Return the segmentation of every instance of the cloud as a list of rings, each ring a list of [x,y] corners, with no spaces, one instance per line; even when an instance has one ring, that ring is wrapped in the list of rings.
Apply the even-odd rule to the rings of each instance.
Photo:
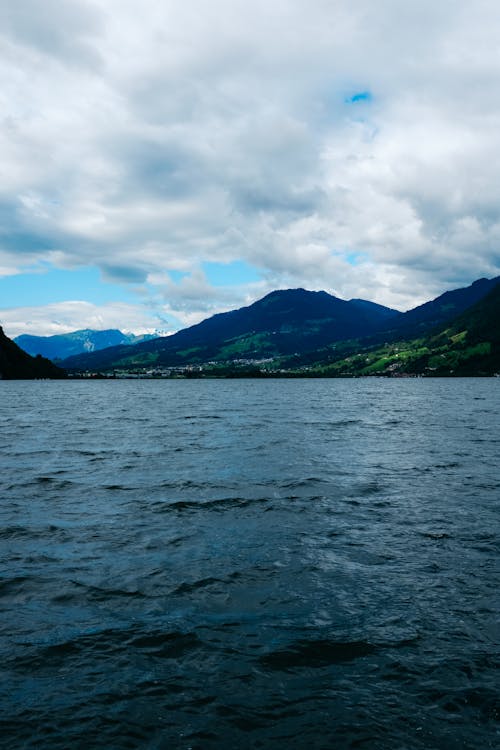
[[[124,303],[111,303],[100,306],[83,301],[70,301],[38,307],[22,307],[10,309],[0,309],[0,322],[6,334],[12,338],[24,333],[32,335],[52,335],[70,332],[81,329],[81,320],[85,321],[85,328],[100,330],[111,329],[118,329],[125,332],[150,333],[157,330],[165,331],[165,327],[161,318],[152,315],[142,307]]]
[[[46,56],[61,62],[65,65],[70,64],[99,67],[100,56],[92,41],[100,35],[102,27],[102,14],[96,6],[83,0],[44,0],[43,4],[36,0],[22,0],[19,2],[2,4],[0,8],[0,20],[7,42],[35,55]]]
[[[500,274],[500,106],[494,94],[498,71],[500,9],[491,1],[423,0],[419,3],[280,0],[274,3],[215,0],[211,3],[144,0],[140,8],[130,0],[48,0],[44,3],[27,0],[1,7],[4,51],[0,63],[0,147],[2,151],[0,267],[8,274],[44,261],[67,269],[98,265],[107,279],[135,288],[139,304],[165,305],[183,321],[243,303],[271,287],[298,286],[326,289],[346,298],[362,296],[404,309],[479,276]],[[201,269],[206,262],[228,263],[243,259],[262,279],[230,289],[209,284]],[[173,270],[188,274],[179,282],[172,281]]]

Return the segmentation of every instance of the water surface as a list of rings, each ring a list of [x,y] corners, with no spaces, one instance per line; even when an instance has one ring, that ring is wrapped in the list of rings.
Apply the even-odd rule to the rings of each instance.
[[[498,700],[495,671],[498,642],[498,509],[500,493],[500,379],[412,380],[366,380],[1,382],[0,485],[1,747],[45,750],[75,748],[209,748],[335,748],[471,750],[498,746]]]

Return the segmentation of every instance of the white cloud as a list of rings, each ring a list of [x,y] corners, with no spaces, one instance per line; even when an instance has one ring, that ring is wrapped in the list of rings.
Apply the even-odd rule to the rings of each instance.
[[[0,309],[0,325],[4,328],[4,332],[11,338],[24,333],[32,335],[53,335],[71,332],[82,328],[81,321],[85,321],[84,328],[100,330],[111,329],[118,329],[126,332],[131,331],[135,333],[151,333],[157,330],[165,332],[161,319],[152,315],[142,307],[124,303],[110,303],[100,306],[83,301],[69,301],[38,307],[25,307]]]
[[[496,93],[500,60],[500,9],[491,0],[402,3],[397,0],[337,0],[280,0],[276,2],[145,0],[140,6],[130,0],[25,1],[1,6],[3,54],[0,63],[0,144],[2,155],[0,190],[0,266],[4,274],[45,259],[67,269],[96,263],[108,279],[138,285],[149,279],[164,306],[185,321],[244,302],[273,286],[324,288],[345,297],[362,296],[405,309],[449,288],[500,273],[500,105]],[[210,286],[200,273],[204,260],[227,262],[240,258],[259,268],[263,283],[228,290]],[[187,271],[189,280],[175,285],[164,275],[171,270]],[[348,104],[355,92],[370,92],[371,98]]]

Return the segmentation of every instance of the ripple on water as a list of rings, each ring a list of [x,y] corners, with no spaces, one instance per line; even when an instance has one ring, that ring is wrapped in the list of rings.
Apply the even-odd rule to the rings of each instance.
[[[498,463],[498,382],[491,380],[335,380],[6,383],[2,410],[8,436],[1,461],[0,579],[3,741],[6,748],[34,750],[170,748],[212,750],[226,748],[289,750],[367,747],[371,750],[473,750],[495,746],[498,736],[497,663]]]

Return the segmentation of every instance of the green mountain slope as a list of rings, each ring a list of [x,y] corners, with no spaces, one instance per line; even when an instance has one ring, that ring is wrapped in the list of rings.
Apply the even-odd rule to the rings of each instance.
[[[454,319],[448,327],[426,341],[430,353],[423,355],[422,361],[418,361],[413,365],[420,368],[425,367],[427,372],[433,372],[439,375],[491,375],[500,373],[500,283],[489,294],[466,312]]]
[[[496,284],[490,293],[466,311],[432,333],[423,337],[393,341],[380,346],[360,346],[354,342],[345,342],[341,348],[316,353],[316,361],[311,361],[307,371],[311,374],[338,376],[385,375],[470,376],[488,376],[500,373],[500,284]],[[284,367],[290,367],[293,362],[283,362]]]
[[[64,371],[57,367],[50,361],[39,356],[33,357],[26,353],[15,343],[5,335],[2,328],[0,326],[0,379],[25,379],[48,378],[61,378],[65,377]]]

